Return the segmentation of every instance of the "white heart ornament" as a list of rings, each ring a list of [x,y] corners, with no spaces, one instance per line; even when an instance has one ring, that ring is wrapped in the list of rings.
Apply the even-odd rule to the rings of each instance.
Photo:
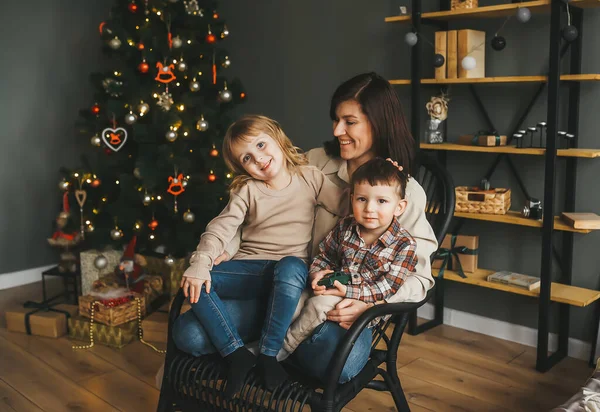
[[[102,134],[102,138],[107,147],[116,152],[120,150],[126,142],[127,138],[127,132],[124,128],[121,127],[117,128],[107,128],[103,130]]]

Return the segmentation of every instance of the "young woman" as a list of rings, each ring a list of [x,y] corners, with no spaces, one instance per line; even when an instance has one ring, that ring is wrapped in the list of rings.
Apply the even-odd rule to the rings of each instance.
[[[392,86],[380,76],[374,73],[367,73],[356,76],[340,85],[336,90],[331,100],[330,115],[333,122],[334,139],[325,143],[324,147],[307,152],[309,163],[322,171],[326,177],[340,188],[348,188],[352,173],[360,166],[376,156],[394,159],[409,173],[413,172],[414,141],[409,132],[399,99]],[[401,288],[386,302],[421,301],[434,283],[431,273],[430,256],[438,248],[434,233],[425,216],[426,195],[417,181],[410,177],[406,187],[407,208],[398,221],[411,234],[417,243],[416,251],[418,259],[415,274],[407,278]],[[329,362],[334,355],[337,345],[353,322],[369,307],[368,303],[353,299],[344,299],[329,313],[328,320],[317,328],[309,339],[300,344],[294,353],[293,359],[314,376],[325,379]],[[264,303],[259,301],[229,301],[224,302],[233,322],[246,342],[259,339]],[[174,330],[175,342],[181,350],[197,355],[215,352],[206,332],[194,317],[187,312],[179,317]],[[360,372],[368,360],[371,342],[371,330],[365,329],[356,342],[344,367],[340,379],[340,383],[350,380]],[[337,222],[338,217],[318,206],[312,241],[313,256],[320,243]],[[214,262],[227,260],[228,256],[224,254]]]

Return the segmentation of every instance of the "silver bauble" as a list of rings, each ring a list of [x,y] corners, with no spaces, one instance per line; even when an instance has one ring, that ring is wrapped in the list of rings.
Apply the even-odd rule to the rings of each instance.
[[[137,116],[135,113],[131,112],[125,116],[125,123],[129,124],[130,125],[134,124],[137,120]]]
[[[183,43],[183,40],[178,36],[172,39],[172,45],[174,48],[178,48],[182,47]]]
[[[169,255],[165,257],[164,261],[168,266],[172,266],[174,263],[174,258],[171,256]]]
[[[177,69],[182,72],[186,70],[187,68],[187,63],[186,65],[185,61],[181,60],[178,64]]]
[[[531,13],[529,9],[526,7],[522,7],[524,8],[519,8],[517,11],[517,20],[522,23],[525,23],[529,21],[531,17]]]
[[[143,204],[146,206],[148,206],[151,202],[152,201],[151,196],[147,195],[145,195],[143,199]]]
[[[173,130],[169,130],[165,135],[167,141],[172,142],[174,142],[177,138],[178,137],[177,132]]]
[[[417,34],[413,32],[410,32],[406,34],[404,39],[406,44],[410,46],[410,47],[414,46],[418,42],[418,38]]]
[[[99,270],[101,270],[107,267],[108,263],[108,259],[103,255],[99,255],[95,258],[94,263],[94,267]]]
[[[134,167],[133,174],[137,179],[141,179],[141,173],[139,168],[137,166],[135,169]]]
[[[102,143],[102,142],[101,138],[97,135],[94,135],[90,140],[90,141],[93,146],[100,147]]]
[[[190,83],[189,87],[192,92],[196,92],[200,90],[201,86],[199,82],[195,80],[191,82]]]
[[[184,188],[188,186],[188,181],[189,180],[185,179],[182,181],[182,185]]]
[[[117,228],[115,228],[111,230],[110,235],[113,240],[118,240],[122,238],[123,237],[123,233],[121,229]]]
[[[94,232],[95,228],[93,224],[92,223],[88,223],[90,224],[87,224],[85,228],[85,232],[90,233]]]
[[[122,43],[121,42],[116,36],[115,38],[111,39],[108,43],[111,48],[115,50],[119,49]]]
[[[197,122],[196,127],[198,130],[203,132],[208,130],[209,126],[208,122],[203,118],[202,118]]]
[[[195,214],[192,212],[188,210],[183,214],[183,218],[184,222],[189,223],[193,223],[195,220]]]
[[[64,191],[68,190],[69,186],[69,182],[65,179],[62,179],[59,183],[59,188]]]
[[[227,57],[226,57],[222,64],[223,67],[226,68],[230,67],[231,63],[230,59]]]
[[[229,102],[231,101],[233,96],[232,95],[231,91],[227,89],[220,91],[219,94],[220,99],[225,102]]]

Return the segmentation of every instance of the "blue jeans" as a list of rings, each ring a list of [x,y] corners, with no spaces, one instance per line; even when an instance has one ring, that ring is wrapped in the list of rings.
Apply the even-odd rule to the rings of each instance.
[[[305,340],[296,350],[289,360],[319,380],[324,381],[327,375],[328,364],[335,355],[336,347],[347,331],[336,323],[327,321],[318,327],[310,338]],[[173,337],[177,347],[184,352],[197,356],[218,352],[216,348],[212,343],[207,332],[191,310],[178,317],[173,330]],[[223,305],[243,341],[250,342],[258,340],[263,322],[266,305],[258,300],[224,300]],[[339,383],[345,383],[357,375],[364,367],[369,357],[372,340],[371,329],[365,329],[355,343],[345,364],[339,379]]]
[[[216,350],[224,357],[244,346],[244,341],[223,300],[247,301],[268,299],[259,345],[260,353],[269,356],[276,356],[282,346],[284,338],[307,280],[308,272],[307,266],[301,259],[294,257],[285,257],[279,261],[263,260],[235,260],[224,262],[214,267],[211,273],[211,291],[207,293],[205,287],[202,288],[198,302],[191,305],[191,310],[205,331]]]

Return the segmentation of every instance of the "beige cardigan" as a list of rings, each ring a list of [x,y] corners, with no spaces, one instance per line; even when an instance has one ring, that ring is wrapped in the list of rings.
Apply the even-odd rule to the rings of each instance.
[[[425,296],[428,290],[434,286],[434,281],[431,272],[430,256],[437,250],[438,246],[434,233],[425,215],[426,195],[423,189],[414,178],[410,178],[406,189],[407,207],[400,219],[400,223],[414,238],[417,242],[417,252],[418,262],[414,274],[409,277],[395,295],[386,300],[390,303],[401,302],[414,302],[421,301]],[[349,187],[349,178],[347,170],[347,162],[341,159],[330,158],[323,148],[316,148],[307,152],[309,163],[319,169],[334,183],[342,189]],[[338,217],[330,213],[321,207],[317,207],[315,223],[313,230],[312,250],[311,257],[315,255],[319,244],[336,224]]]

